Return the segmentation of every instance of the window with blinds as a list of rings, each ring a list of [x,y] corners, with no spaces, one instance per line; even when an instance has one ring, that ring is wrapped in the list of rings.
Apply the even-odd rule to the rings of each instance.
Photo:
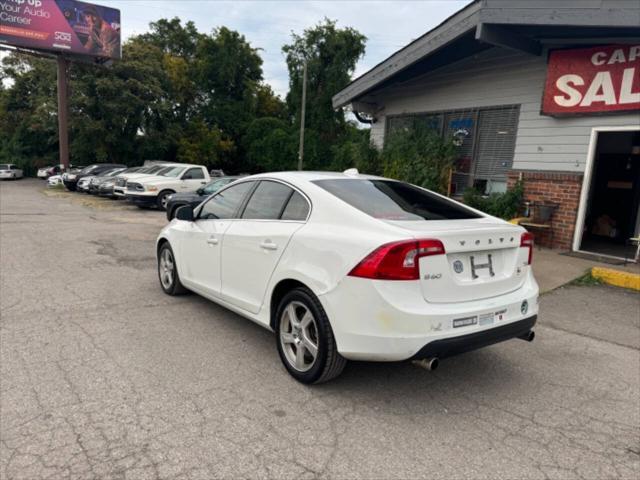
[[[520,106],[515,105],[478,108],[395,116],[389,118],[387,124],[387,137],[399,129],[406,129],[418,124],[426,125],[438,132],[445,138],[451,138],[458,146],[459,155],[454,164],[454,172],[452,178],[452,192],[459,195],[468,187],[475,187],[488,193],[506,188],[506,175],[512,166],[516,140]]]

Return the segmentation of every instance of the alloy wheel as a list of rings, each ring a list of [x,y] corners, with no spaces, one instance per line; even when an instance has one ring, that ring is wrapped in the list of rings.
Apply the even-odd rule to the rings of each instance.
[[[310,310],[302,302],[291,301],[283,311],[280,320],[280,340],[282,349],[289,364],[296,370],[302,372],[306,372],[312,368],[318,355],[318,329],[316,320]]]
[[[165,248],[162,252],[160,259],[159,269],[160,271],[160,279],[163,287],[167,290],[171,289],[173,284],[174,272],[174,261],[172,253],[169,248]]]

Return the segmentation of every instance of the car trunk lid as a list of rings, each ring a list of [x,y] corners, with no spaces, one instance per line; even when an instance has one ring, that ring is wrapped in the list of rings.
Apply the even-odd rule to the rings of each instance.
[[[390,222],[410,232],[417,239],[433,238],[442,241],[446,254],[421,257],[419,263],[421,289],[425,300],[431,303],[453,303],[477,300],[502,295],[520,288],[524,282],[528,259],[528,248],[520,248],[522,228],[491,218],[466,220]]]

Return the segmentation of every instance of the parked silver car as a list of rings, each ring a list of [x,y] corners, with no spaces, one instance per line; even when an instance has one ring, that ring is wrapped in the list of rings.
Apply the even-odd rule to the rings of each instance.
[[[14,164],[0,164],[0,179],[16,179],[23,178],[24,176],[23,170],[19,168]]]

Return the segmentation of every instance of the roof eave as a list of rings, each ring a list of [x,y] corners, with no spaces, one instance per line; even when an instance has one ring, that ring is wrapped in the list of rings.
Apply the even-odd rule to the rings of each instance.
[[[401,49],[356,79],[332,98],[333,108],[339,108],[348,105],[351,101],[367,92],[383,81],[408,67],[431,53],[436,51],[461,36],[476,28],[480,18],[479,14],[481,3],[476,1],[451,16],[438,26]]]

